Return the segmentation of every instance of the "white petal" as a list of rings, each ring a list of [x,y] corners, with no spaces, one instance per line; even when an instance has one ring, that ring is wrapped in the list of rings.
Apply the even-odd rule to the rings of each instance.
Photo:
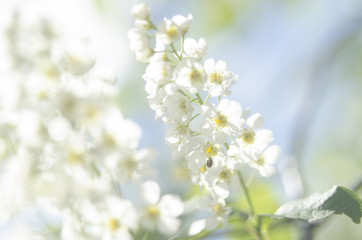
[[[188,168],[191,170],[199,170],[205,163],[205,158],[202,153],[200,149],[196,149],[196,150],[187,155],[188,164]]]
[[[241,185],[239,179],[237,175],[233,175],[231,179],[231,187],[232,191],[237,192],[239,192],[241,188]]]
[[[160,232],[166,235],[170,235],[175,234],[178,230],[181,224],[181,221],[178,219],[171,217],[165,216],[161,216],[158,223],[158,228]]]
[[[256,149],[257,150],[261,152],[262,151],[273,141],[273,136],[272,131],[266,129],[262,129],[262,130],[256,132],[255,135],[256,140],[255,141],[254,145]]]
[[[146,182],[142,184],[141,191],[141,197],[144,202],[149,205],[154,205],[158,202],[160,195],[160,188],[158,184],[156,182],[152,181],[146,181]]]
[[[253,129],[260,128],[262,127],[264,123],[264,119],[263,118],[259,113],[256,113],[254,114],[250,117],[247,119],[246,123],[247,127]]]
[[[261,166],[258,170],[260,174],[264,177],[268,177],[273,175],[275,172],[275,168],[271,165],[263,165],[265,166]]]
[[[219,106],[218,104],[218,110],[223,114],[227,116],[237,116],[241,118],[242,113],[242,109],[239,103],[235,101],[231,101],[227,99],[222,99],[220,102]]]
[[[207,74],[211,74],[214,71],[215,63],[214,59],[211,58],[207,59],[204,63],[204,69]]]
[[[206,117],[209,118],[213,117],[216,113],[217,111],[215,105],[211,103],[206,103],[201,106],[201,114]]]
[[[188,231],[188,235],[191,236],[195,235],[199,233],[203,230],[205,229],[205,225],[206,221],[205,219],[200,219],[202,220],[198,220],[194,222],[190,225],[190,227]]]
[[[164,213],[173,217],[177,217],[183,213],[184,211],[184,205],[179,196],[175,195],[173,195],[167,194],[169,195],[164,195],[161,199],[159,205],[160,211]]]
[[[229,135],[227,132],[221,131],[220,129],[215,131],[214,131],[212,136],[210,136],[210,137],[214,144],[215,143],[220,144],[220,145],[225,143],[226,142],[227,142]]]
[[[209,216],[206,220],[205,225],[205,229],[210,231],[215,229],[218,225],[219,223],[217,219],[217,216],[213,214]]]
[[[228,185],[225,183],[219,183],[214,186],[214,191],[219,197],[224,198],[224,199],[228,197],[230,192],[228,188]]]
[[[215,65],[215,70],[219,73],[223,73],[221,72],[227,71],[227,66],[226,62],[225,62],[221,60],[217,61]]]
[[[275,145],[272,145],[264,151],[263,155],[266,162],[266,163],[271,164],[275,163],[278,158],[279,158],[280,154],[281,151],[279,146]]]

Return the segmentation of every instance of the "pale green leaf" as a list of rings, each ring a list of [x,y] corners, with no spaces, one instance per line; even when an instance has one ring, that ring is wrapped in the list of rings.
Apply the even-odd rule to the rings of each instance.
[[[339,186],[335,186],[328,191],[324,193],[320,193],[314,194],[307,198],[300,200],[293,201],[285,203],[278,209],[273,217],[282,218],[287,218],[303,220],[310,222],[312,222],[326,218],[333,214],[344,214],[351,218],[353,222],[360,223],[362,215],[362,202],[360,198],[350,190],[346,188]]]

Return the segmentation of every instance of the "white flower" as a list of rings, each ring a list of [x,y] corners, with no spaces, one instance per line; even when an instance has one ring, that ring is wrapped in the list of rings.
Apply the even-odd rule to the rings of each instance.
[[[174,85],[168,85],[164,88],[168,93],[168,94],[164,99],[164,105],[165,107],[167,112],[163,119],[165,123],[166,122],[172,122],[170,123],[179,122],[183,122],[185,123],[191,119],[193,111],[193,108],[190,99],[179,92],[177,91],[177,87]]]
[[[206,54],[207,52],[207,44],[204,38],[200,38],[198,42],[195,41],[197,40],[190,38],[186,38],[184,41],[184,51],[187,57],[191,57],[194,58],[199,59],[203,58]]]
[[[142,76],[145,81],[152,81],[158,84],[159,85],[163,85],[169,82],[173,75],[173,67],[171,63],[170,62],[162,61],[152,61],[147,67],[144,75]]]
[[[146,2],[142,2],[134,5],[131,12],[132,16],[137,19],[149,19],[150,11],[150,9]]]
[[[273,145],[269,147],[262,153],[254,159],[249,162],[248,163],[251,167],[257,169],[261,175],[261,176],[265,177],[269,177],[275,173],[275,168],[271,165],[275,163],[278,158],[280,154],[280,149],[277,145]]]
[[[218,227],[219,223],[223,223],[224,227],[227,223],[228,215],[230,214],[231,210],[230,208],[226,207],[226,204],[224,199],[220,198],[201,198],[199,204],[200,208],[206,210],[211,211],[211,213],[207,219],[206,218],[205,226],[205,230],[211,231]]]
[[[245,161],[253,160],[257,160],[260,155],[273,139],[273,135],[271,131],[266,129],[261,129],[262,125],[263,127],[264,120],[259,113],[255,113],[247,119],[246,123],[246,127],[242,129],[239,135],[232,144],[234,146],[230,148],[229,156],[235,155],[241,157]],[[239,154],[237,153],[239,150]]]
[[[156,114],[155,115],[155,119],[159,119],[159,118],[163,117],[166,111],[166,108],[164,104],[164,99],[167,95],[167,93],[164,86],[163,86],[151,81],[147,81],[146,84],[146,92],[149,93],[148,97],[147,97],[149,102],[150,108],[154,110]]]
[[[226,63],[224,61],[220,60],[215,63],[214,59],[210,58],[211,59],[207,59],[204,63],[204,68],[206,73],[208,77],[208,81],[206,83],[205,87],[209,92],[212,97],[223,96],[231,95],[229,89],[232,84],[236,82],[238,76],[233,74],[232,72],[228,71]]]
[[[172,18],[172,21],[178,25],[180,29],[182,37],[184,35],[185,35],[191,26],[192,20],[193,18],[191,14],[190,14],[186,17],[181,15],[177,15]]]
[[[101,132],[99,135],[92,135],[92,136],[100,148],[104,148],[105,150],[136,149],[138,145],[139,140],[141,136],[141,130],[139,126],[134,122],[128,119],[124,119],[120,111],[115,107],[111,107],[107,109],[104,109],[102,113],[102,119],[99,127]]]
[[[95,62],[94,54],[92,54],[89,44],[87,40],[83,39],[84,40],[76,40],[70,41],[67,45],[63,56],[60,60],[60,64],[64,70],[68,71],[75,75],[81,75],[87,72],[94,66]]]
[[[48,133],[51,139],[55,141],[64,141],[69,135],[71,131],[71,125],[67,119],[62,117],[58,117],[53,119],[48,123],[47,129],[48,127]]]
[[[128,150],[122,151],[122,153],[117,152],[106,157],[105,158],[105,164],[109,171],[113,172],[114,174],[121,183],[129,181],[136,180],[151,174],[152,170],[150,165],[150,161],[154,159],[155,153],[152,149],[143,149],[135,151],[135,150],[130,149]]]
[[[145,49],[148,49],[149,45],[149,38],[145,32],[139,30],[134,28],[128,31],[128,35],[127,35],[130,41],[130,47],[132,51],[141,51]]]
[[[225,155],[224,150],[221,146],[217,144],[213,144],[201,138],[195,139],[193,145],[193,149],[187,154],[186,158],[188,167],[191,171],[192,176],[194,183],[198,184],[205,187],[206,189],[210,190],[214,181],[216,181],[221,170],[223,165],[225,164]]]
[[[204,84],[206,80],[206,77],[203,66],[200,62],[188,60],[187,60],[180,63],[175,73],[175,80],[176,84],[182,88],[187,90],[192,94],[198,93],[200,91],[204,88]]]
[[[172,150],[172,159],[173,159],[177,160],[181,158],[190,151],[190,146],[192,146],[193,142],[193,138],[191,138],[191,133],[188,125],[183,123],[178,122],[171,125],[171,127],[167,130],[165,139],[166,143]]]
[[[105,200],[106,206],[106,210],[101,215],[102,222],[104,231],[102,235],[102,240],[121,239],[130,240],[134,239],[130,233],[129,230],[133,230],[136,228],[138,220],[137,217],[137,212],[131,201],[122,199],[115,197],[107,197],[106,202]]]
[[[144,31],[150,30],[152,27],[152,23],[149,21],[151,20],[137,19],[136,18],[135,23],[136,28]]]
[[[48,136],[47,132],[40,115],[37,111],[28,109],[30,110],[23,110],[19,113],[18,118],[18,129],[17,127],[19,138],[20,136],[20,141],[21,141],[29,147],[34,148],[42,148],[42,147]]]
[[[150,57],[154,54],[154,52],[152,48],[142,48],[144,49],[136,50],[135,49],[135,53],[137,61],[145,63],[149,62]]]
[[[242,118],[242,109],[240,105],[236,101],[232,101],[227,99],[222,99],[216,108],[214,104],[208,103],[204,104],[201,108],[201,114],[208,119],[202,126],[202,131],[214,142],[220,144],[224,144],[227,140],[229,136],[238,132],[241,128],[244,120]]]
[[[191,25],[192,19],[192,15],[188,15],[188,17],[180,16],[182,15],[177,15],[170,19],[165,18],[159,25],[157,30],[156,37],[156,41],[162,45],[171,44],[177,40],[187,32]]]
[[[142,184],[142,188],[141,197],[144,202],[146,206],[140,220],[142,225],[146,228],[150,230],[158,229],[162,234],[169,235],[175,234],[178,230],[182,222],[176,218],[181,215],[184,211],[184,206],[182,202],[178,196],[174,195],[164,195],[160,200],[160,189],[157,183],[152,181],[148,181]]]

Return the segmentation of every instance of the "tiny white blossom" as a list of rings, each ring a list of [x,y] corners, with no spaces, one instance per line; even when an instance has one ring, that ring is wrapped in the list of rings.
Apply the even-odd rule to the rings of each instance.
[[[134,5],[133,6],[131,12],[132,16],[137,19],[148,19],[150,14],[150,9],[146,2],[140,2],[142,3],[138,3]]]
[[[243,161],[248,161],[252,159],[256,160],[273,139],[273,135],[271,131],[266,129],[262,129],[264,121],[262,117],[259,113],[255,113],[247,119],[246,123],[246,127],[241,130],[238,137],[232,144],[233,145],[237,144],[237,147],[233,146],[233,147],[229,149],[231,155],[237,151],[237,149],[240,151],[239,154],[235,153],[245,160]],[[245,159],[245,155],[247,156]]]
[[[189,29],[190,29],[192,21],[193,18],[191,14],[187,14],[189,15],[186,17],[181,15],[177,15],[172,18],[172,21],[178,25],[180,29],[181,33],[182,36],[186,34]]]
[[[184,206],[182,202],[178,196],[169,194],[165,195],[160,199],[160,189],[157,183],[152,181],[148,181],[142,184],[142,188],[141,197],[145,204],[146,205],[140,220],[142,225],[149,230],[153,230],[158,229],[158,231],[165,235],[170,235],[175,234],[178,230],[180,226],[181,222],[177,217],[181,215],[184,211]]]
[[[227,224],[228,215],[231,213],[231,209],[227,207],[226,206],[225,200],[221,198],[205,198],[207,197],[200,199],[199,205],[201,209],[211,211],[211,214],[207,218],[205,222],[205,230],[211,231],[218,227],[218,226],[221,222],[224,226]]]
[[[159,25],[157,30],[156,37],[156,41],[161,44],[165,45],[167,44],[171,44],[177,40],[187,32],[191,25],[192,19],[192,15],[188,15],[188,17],[180,16],[182,15],[177,15],[170,19],[165,18]]]
[[[233,74],[232,72],[228,71],[226,63],[224,61],[220,60],[215,63],[214,59],[210,58],[211,59],[207,59],[204,63],[204,68],[206,73],[208,77],[208,81],[206,83],[205,87],[209,92],[212,97],[225,96],[230,95],[230,92],[231,93],[229,89],[232,84],[236,82],[238,76]]]
[[[95,59],[92,52],[88,41],[84,39],[80,40],[74,40],[67,43],[65,51],[63,56],[59,62],[63,69],[70,72],[75,75],[81,75],[89,71],[93,67],[95,63]]]
[[[127,35],[130,41],[130,47],[132,51],[140,51],[148,48],[149,44],[149,38],[146,33],[135,28],[128,31],[128,35]]]
[[[195,39],[191,38],[186,38],[184,41],[184,51],[187,57],[191,57],[193,58],[200,59],[204,57],[206,55],[207,51],[207,44],[204,38],[200,38],[198,42]]]
[[[136,210],[131,201],[122,199],[113,196],[111,197],[107,197],[106,202],[105,200],[106,206],[106,210],[101,213],[101,218],[104,230],[102,236],[102,240],[121,239],[129,240],[133,239],[131,234],[130,234],[129,230],[135,230],[137,223],[138,219],[137,218],[137,214]]]
[[[164,105],[166,109],[167,112],[163,119],[165,123],[166,122],[184,122],[184,123],[190,120],[192,116],[193,110],[192,104],[190,99],[179,92],[175,89],[171,89],[169,88],[174,88],[177,86],[171,85],[167,85],[165,90],[169,92],[169,93],[164,99]]]
[[[182,88],[187,90],[192,94],[198,93],[200,91],[204,88],[204,84],[206,80],[206,75],[204,71],[203,65],[200,62],[196,61],[187,60],[180,63],[175,73],[175,80],[176,84]]]
[[[269,177],[275,173],[275,169],[273,165],[271,164],[274,164],[278,158],[280,154],[280,149],[277,145],[273,145],[269,147],[262,153],[254,159],[249,162],[248,163],[251,167],[257,169],[261,175],[261,176],[265,177]]]
[[[221,144],[225,143],[229,137],[233,134],[237,133],[241,128],[244,121],[241,116],[242,116],[242,109],[238,102],[226,99],[222,99],[217,107],[211,103],[207,103],[201,106],[201,114],[208,119],[202,126],[202,130],[212,141],[216,143]]]
[[[190,151],[191,147],[189,146],[193,146],[194,138],[191,138],[191,133],[188,125],[184,123],[180,122],[171,125],[169,129],[167,130],[165,139],[166,143],[172,150],[172,159],[176,159],[177,160],[181,158]]]
[[[171,63],[170,62],[162,61],[152,61],[147,67],[144,75],[142,76],[145,81],[152,81],[158,84],[159,85],[163,85],[169,82],[173,75],[173,67]]]
[[[225,163],[225,154],[224,150],[221,146],[217,144],[213,144],[205,140],[206,139],[199,138],[197,143],[195,140],[193,144],[193,149],[188,153],[186,157],[187,163],[192,175],[193,182],[209,190],[211,189],[212,185],[217,179],[220,172]]]

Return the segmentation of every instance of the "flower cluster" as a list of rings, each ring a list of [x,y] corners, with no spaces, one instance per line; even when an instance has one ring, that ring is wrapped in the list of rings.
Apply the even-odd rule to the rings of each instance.
[[[231,189],[238,190],[240,186],[238,172],[245,164],[256,170],[265,178],[273,174],[274,170],[273,164],[277,159],[280,153],[279,147],[274,145],[269,146],[273,139],[272,131],[263,129],[264,120],[258,112],[250,116],[249,110],[243,110],[239,103],[225,98],[231,94],[230,87],[237,81],[238,76],[228,69],[227,65],[223,60],[203,59],[207,52],[207,45],[205,39],[186,38],[186,34],[191,26],[192,20],[192,15],[184,16],[176,15],[170,19],[166,18],[156,26],[150,19],[149,7],[144,3],[134,5],[132,12],[135,19],[136,28],[130,30],[128,35],[130,40],[131,49],[135,52],[137,60],[148,63],[143,77],[150,107],[156,112],[156,119],[160,119],[170,125],[165,138],[166,142],[173,151],[172,155],[173,159],[182,159],[186,161],[192,182],[207,190],[208,195],[200,200],[200,206],[206,208],[212,212],[205,222],[205,228],[209,230],[216,228],[220,222],[225,222],[230,211],[225,204],[225,200],[229,195]],[[151,48],[151,40],[155,36],[155,46]],[[179,51],[175,46],[180,46]]]
[[[8,70],[0,74],[0,224],[4,224],[30,207],[39,206],[55,213],[51,221],[36,225],[37,231],[20,236],[15,239],[40,239],[38,234],[47,239],[135,239],[137,234],[143,234],[141,229],[156,230],[167,235],[176,233],[180,225],[179,215],[183,214],[183,204],[177,195],[164,195],[161,199],[159,185],[151,180],[142,183],[141,196],[144,201],[137,206],[136,203],[123,197],[122,184],[141,180],[154,172],[150,164],[155,155],[154,149],[139,149],[138,144],[141,133],[140,127],[132,121],[124,118],[119,108],[114,102],[114,98],[118,92],[115,75],[96,66],[89,44],[85,39],[70,42],[54,29],[49,21],[41,20],[31,23],[20,14],[15,14],[3,37],[8,45]]]

